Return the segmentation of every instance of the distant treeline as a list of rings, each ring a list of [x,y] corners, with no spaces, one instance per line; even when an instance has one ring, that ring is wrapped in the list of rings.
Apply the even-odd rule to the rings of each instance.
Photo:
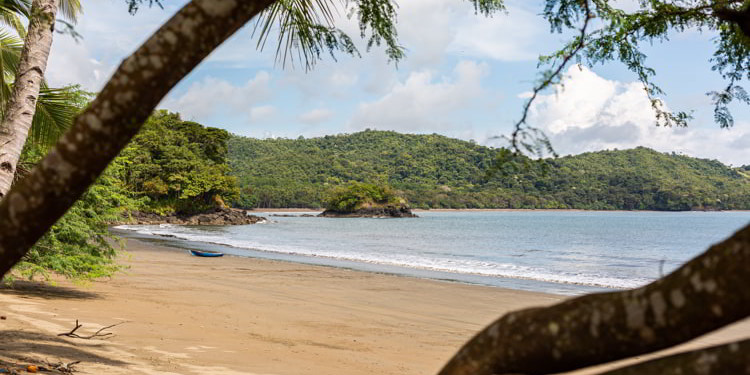
[[[244,208],[299,207],[318,208],[323,206],[326,192],[332,187],[351,181],[382,182],[402,191],[414,208],[518,208],[659,210],[750,209],[750,180],[747,167],[733,169],[717,161],[663,153],[641,147],[629,150],[603,151],[533,162],[523,158],[510,159],[498,169],[495,162],[508,156],[506,150],[487,147],[438,135],[419,135],[367,130],[359,133],[308,139],[256,139],[233,136],[228,140],[230,172],[238,179],[241,191],[234,204]]]

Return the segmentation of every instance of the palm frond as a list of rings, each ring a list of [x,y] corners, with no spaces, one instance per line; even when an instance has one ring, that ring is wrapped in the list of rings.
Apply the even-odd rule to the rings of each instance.
[[[269,37],[273,31],[277,31],[276,58],[285,66],[288,61],[293,64],[295,59],[292,53],[297,52],[296,58],[310,68],[320,54],[322,45],[319,39],[315,38],[315,30],[332,30],[335,17],[339,11],[338,6],[346,6],[343,2],[335,0],[278,0],[257,17],[253,33],[258,35],[257,46],[260,50],[264,49]]]
[[[75,24],[79,15],[83,13],[82,6],[80,0],[58,0],[58,6],[59,12],[63,18],[71,23]]]
[[[40,91],[36,107],[36,111],[33,119],[28,141],[45,149],[53,146],[59,138],[70,126],[75,116],[80,110],[75,103],[75,97],[69,88],[48,88],[44,84]]]
[[[5,13],[11,13],[23,16],[28,18],[31,5],[31,0],[0,0],[0,12]]]
[[[393,0],[278,0],[257,17],[252,35],[258,37],[257,46],[260,50],[264,49],[271,35],[276,34],[276,60],[286,66],[287,61],[293,65],[296,60],[304,64],[309,70],[321,56],[327,50],[335,60],[335,51],[357,56],[361,54],[349,36],[335,25],[336,17],[344,12],[350,17],[356,15],[359,23],[361,36],[367,40],[367,49],[382,42],[386,45],[386,53],[392,61],[397,61],[404,57],[404,48],[398,44],[395,25],[396,21],[396,6]]]
[[[0,29],[0,72],[2,72],[2,81],[0,81],[0,118],[4,118],[5,110],[7,102],[10,98],[12,85],[14,82],[19,63],[21,50],[23,46],[23,41],[18,37]]]

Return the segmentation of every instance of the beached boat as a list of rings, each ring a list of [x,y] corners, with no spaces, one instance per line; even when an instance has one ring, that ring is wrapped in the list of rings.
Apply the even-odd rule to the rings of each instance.
[[[224,255],[222,252],[207,251],[189,250],[192,255],[202,257],[220,257]]]

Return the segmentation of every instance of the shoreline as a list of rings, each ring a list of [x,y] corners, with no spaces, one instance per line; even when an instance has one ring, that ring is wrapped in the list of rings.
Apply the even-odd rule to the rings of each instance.
[[[680,211],[658,210],[596,210],[574,209],[519,209],[497,208],[491,208],[481,209],[477,208],[467,209],[459,209],[437,208],[429,209],[413,208],[412,212],[598,212],[618,212],[622,213],[633,212],[664,213],[675,213],[698,212],[702,213],[723,212],[750,212],[750,210],[688,210]],[[253,213],[282,213],[286,212],[293,213],[302,213],[323,212],[323,208],[318,209],[306,208],[254,208],[250,209],[244,209],[248,212]]]
[[[540,293],[564,297],[570,297],[590,293],[622,290],[623,288],[611,287],[569,282],[558,282],[530,277],[514,276],[491,276],[479,274],[453,272],[368,262],[325,256],[275,252],[235,246],[222,243],[195,241],[170,234],[165,235],[155,234],[143,234],[115,226],[110,227],[110,231],[121,238],[131,239],[153,245],[182,250],[195,249],[206,251],[222,252],[225,256],[243,258],[265,260],[302,265],[306,265],[400,277],[494,288],[535,293]]]
[[[242,257],[202,258],[189,256],[186,251],[127,239],[127,254],[119,260],[131,268],[109,280],[97,281],[83,287],[61,280],[58,286],[41,286],[31,283],[19,283],[16,289],[0,288],[0,315],[7,316],[0,324],[4,348],[0,350],[0,360],[34,359],[69,362],[79,360],[80,374],[254,374],[425,374],[436,373],[464,342],[488,323],[511,310],[552,304],[566,299],[561,296],[342,269]],[[682,350],[733,340],[750,334],[750,321],[746,320],[682,346]],[[70,331],[76,318],[83,324],[80,334],[90,334],[108,324],[126,322],[109,330],[116,335],[108,340],[83,340],[58,337],[59,333]],[[602,370],[598,367],[575,374],[587,374]]]

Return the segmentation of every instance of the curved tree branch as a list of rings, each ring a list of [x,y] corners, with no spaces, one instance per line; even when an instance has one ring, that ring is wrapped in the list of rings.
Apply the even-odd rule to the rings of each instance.
[[[586,47],[586,40],[588,33],[588,28],[594,17],[588,0],[584,0],[580,2],[583,9],[584,22],[579,31],[579,35],[568,51],[565,52],[560,58],[560,62],[548,72],[539,84],[533,88],[531,95],[526,101],[522,110],[522,116],[514,125],[514,129],[509,139],[511,148],[515,154],[523,154],[524,151],[535,152],[541,157],[542,151],[539,146],[540,141],[545,148],[556,157],[557,155],[552,148],[545,134],[535,127],[531,127],[527,124],[527,120],[531,106],[534,103],[540,92],[552,85],[560,78],[563,70],[578,53]],[[530,136],[535,137],[531,144],[524,140]]]
[[[7,273],[25,254],[28,250],[77,200],[140,129],[143,123],[163,97],[186,75],[227,38],[254,16],[271,4],[274,0],[193,0],[185,6],[148,39],[139,49],[124,61],[88,109],[76,118],[74,125],[62,138],[56,146],[31,174],[15,185],[0,203],[0,275]]]
[[[750,339],[727,344],[685,352],[640,363],[599,374],[600,375],[717,375],[732,374],[737,375],[750,374]]]
[[[747,226],[684,265],[669,275],[641,288],[625,291],[585,295],[547,308],[535,308],[509,313],[491,324],[466,343],[441,371],[441,375],[473,375],[519,373],[530,375],[562,372],[646,353],[673,346],[712,331],[750,315],[750,290],[747,286],[750,278],[750,226]]]

